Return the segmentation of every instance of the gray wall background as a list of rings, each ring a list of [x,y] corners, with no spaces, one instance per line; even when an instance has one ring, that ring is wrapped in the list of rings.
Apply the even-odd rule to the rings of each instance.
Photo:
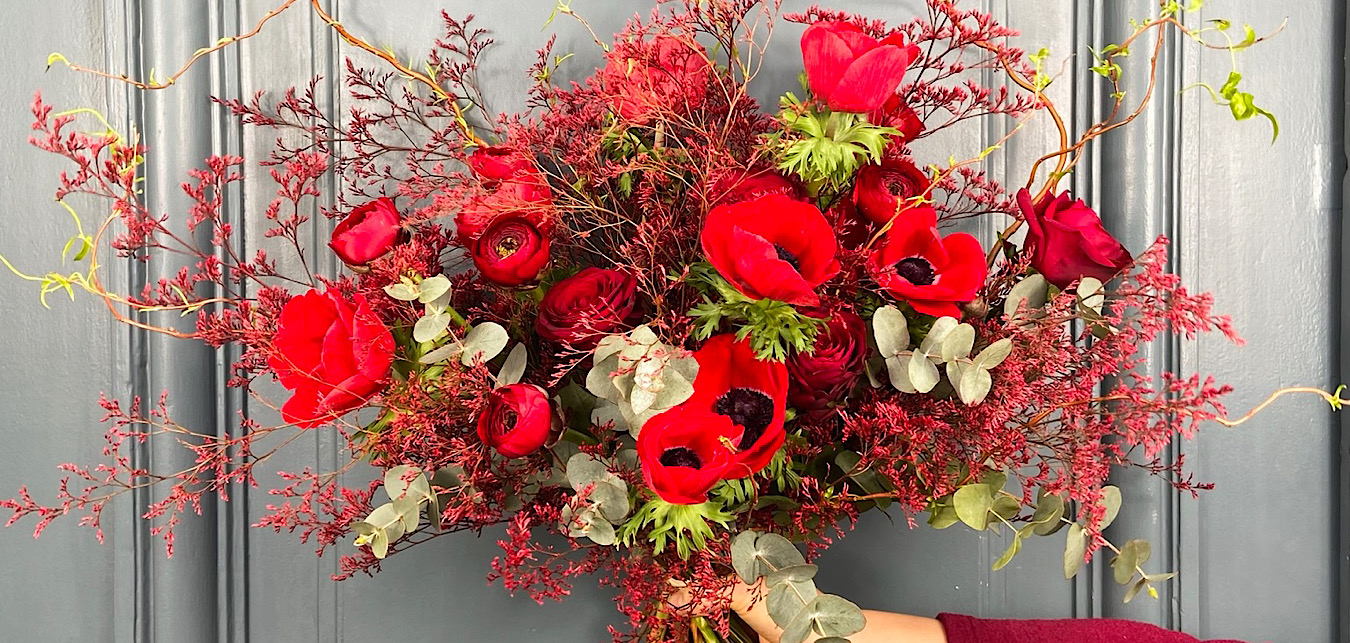
[[[1281,118],[1284,133],[1273,147],[1264,123],[1236,124],[1200,90],[1178,93],[1193,82],[1223,83],[1227,54],[1173,46],[1161,67],[1159,96],[1139,124],[1104,140],[1072,182],[1135,252],[1158,234],[1170,234],[1175,267],[1194,290],[1214,291],[1220,310],[1233,315],[1248,343],[1239,349],[1218,340],[1151,346],[1151,368],[1210,372],[1238,387],[1229,407],[1242,413],[1279,385],[1335,386],[1342,372],[1343,182],[1345,175],[1345,7],[1339,0],[1312,0],[1294,5],[1263,0],[1212,0],[1198,19],[1227,18],[1266,33],[1289,17],[1285,33],[1241,58],[1244,87]],[[950,610],[992,617],[1122,617],[1148,621],[1200,635],[1284,642],[1350,641],[1350,611],[1347,607],[1347,446],[1327,405],[1307,398],[1287,400],[1237,431],[1212,426],[1174,450],[1217,489],[1195,502],[1146,477],[1121,476],[1127,507],[1111,531],[1117,540],[1146,536],[1155,544],[1155,568],[1181,572],[1157,602],[1141,598],[1126,607],[1101,564],[1069,583],[1061,580],[1059,538],[1032,543],[1004,572],[988,571],[1006,543],[958,529],[938,533],[871,514],[823,559],[821,584],[868,607],[927,614]],[[391,559],[378,577],[331,583],[335,557],[318,558],[291,537],[247,529],[270,499],[259,490],[240,490],[234,501],[185,520],[171,561],[135,516],[148,498],[122,498],[105,513],[106,545],[70,522],[57,522],[39,542],[29,539],[30,523],[0,532],[0,638],[18,641],[270,641],[600,640],[615,615],[606,591],[584,579],[569,602],[542,606],[483,583],[499,532],[442,539]],[[134,124],[151,148],[147,196],[157,210],[180,212],[183,172],[214,151],[261,157],[270,137],[238,128],[205,98],[279,90],[319,73],[331,79],[348,50],[300,6],[272,23],[263,35],[194,69],[172,90],[144,96],[114,83],[43,66],[52,50],[92,66],[164,73],[219,36],[245,31],[276,2],[258,0],[51,0],[0,14],[4,100],[0,102],[0,253],[32,273],[58,268],[60,247],[71,234],[65,213],[49,200],[61,163],[27,146],[30,96],[39,88],[58,109],[93,106],[124,127]],[[146,338],[113,324],[95,300],[53,298],[45,311],[30,284],[0,274],[0,487],[8,497],[22,480],[47,498],[57,479],[56,463],[96,461],[102,444],[97,395],[171,391],[175,415],[197,427],[224,427],[245,403],[222,386],[224,357],[198,347]],[[563,19],[542,31],[552,0],[483,3],[467,0],[325,1],[353,31],[406,57],[421,55],[438,33],[440,7],[457,16],[475,12],[497,40],[482,71],[494,109],[513,110],[520,102],[533,52],[554,30],[575,74],[600,60],[585,31]],[[1102,88],[1083,73],[1086,48],[1122,39],[1130,19],[1150,14],[1150,0],[970,0],[1024,32],[1022,46],[1052,50],[1052,68],[1077,53],[1052,90],[1081,128],[1102,108]],[[799,27],[781,28],[759,94],[768,98],[795,86]],[[273,468],[331,467],[340,460],[337,441],[316,430],[290,446]],[[1016,172],[1055,142],[1040,120],[990,160],[992,173]],[[650,5],[645,0],[574,0],[573,7],[607,35]],[[1000,137],[1006,124],[991,121],[934,142],[922,151],[939,158],[980,149]],[[837,7],[899,22],[914,14],[914,0],[838,0]],[[255,168],[238,194],[232,217],[264,207],[275,189]],[[112,262],[108,280],[132,285],[174,270],[170,264],[135,269]],[[154,446],[141,455],[157,467],[173,466],[174,449]],[[344,98],[330,82],[323,87],[334,114],[343,112]],[[255,224],[245,231],[246,244],[259,238]],[[788,0],[784,8],[800,11],[808,2]],[[991,237],[992,222],[975,231]]]

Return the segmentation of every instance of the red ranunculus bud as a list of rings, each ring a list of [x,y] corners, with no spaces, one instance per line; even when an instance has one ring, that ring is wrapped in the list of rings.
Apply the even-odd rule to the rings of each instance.
[[[537,386],[526,384],[512,384],[492,390],[479,416],[476,430],[481,440],[506,458],[517,458],[529,455],[548,443],[560,426],[552,409],[547,391]]]
[[[646,124],[657,113],[687,114],[704,102],[712,66],[707,54],[702,47],[692,40],[669,35],[661,35],[649,41],[618,42],[608,56],[607,66],[600,72],[602,86],[617,114],[624,120],[640,125]]]
[[[900,131],[900,140],[907,143],[912,141],[924,131],[924,124],[917,113],[897,94],[892,94],[880,107],[869,112],[868,121],[875,125],[890,127]]]
[[[549,289],[541,301],[536,322],[536,331],[543,339],[573,346],[592,348],[600,338],[617,330],[629,319],[635,305],[636,281],[632,276],[616,270],[589,267],[575,275],[560,281]]]
[[[786,362],[789,379],[788,401],[796,409],[814,419],[820,419],[832,412],[832,405],[843,401],[853,388],[863,373],[868,351],[866,326],[864,320],[853,312],[839,311],[832,316],[823,330],[817,336],[812,353],[793,353]]]
[[[1092,277],[1102,281],[1108,281],[1133,262],[1132,256],[1103,226],[1099,216],[1081,200],[1075,200],[1066,192],[1054,198],[1048,195],[1039,202],[1033,204],[1031,194],[1024,188],[1017,194],[1017,201],[1029,227],[1026,237],[1026,249],[1031,255],[1031,265],[1051,283],[1062,289],[1083,277]]]
[[[695,407],[729,417],[735,428],[731,443],[734,447],[737,466],[727,474],[729,478],[747,477],[765,467],[787,438],[784,428],[788,385],[786,367],[783,363],[758,360],[748,340],[737,341],[734,334],[713,336],[694,354],[700,367],[694,383],[695,393],[682,405]]]
[[[727,416],[713,413],[708,410],[686,405],[681,405],[653,417],[644,424],[638,438],[637,448],[644,480],[661,499],[673,504],[698,504],[706,501],[708,491],[719,482],[732,476],[728,475],[735,464],[734,455],[727,445],[734,439],[738,430]]]
[[[799,200],[803,199],[801,186],[787,177],[768,169],[736,170],[723,176],[713,184],[709,194],[711,202],[717,205],[729,205],[772,195],[780,195]]]
[[[853,199],[858,211],[876,224],[885,224],[903,210],[920,205],[920,200],[927,200],[931,186],[930,177],[908,160],[887,158],[879,165],[865,165],[858,171],[853,192]]]
[[[334,229],[329,246],[343,262],[351,266],[362,266],[388,253],[399,240],[402,234],[400,215],[393,201],[385,196],[374,201],[361,205],[350,212]]]
[[[708,215],[701,237],[702,248],[707,259],[732,286],[749,297],[773,299],[796,305],[814,306],[820,301],[814,289],[838,273],[840,266],[835,257],[837,246],[833,230],[823,214],[813,205],[780,195],[770,195],[753,200],[714,208]]]
[[[479,236],[472,247],[471,252],[474,263],[481,274],[491,282],[505,286],[516,286],[534,281],[549,261],[550,240],[530,221],[521,217],[510,217],[497,220]]]
[[[333,290],[322,292],[311,290],[289,300],[282,311],[268,364],[284,387],[295,392],[282,408],[283,419],[303,428],[318,426],[366,404],[369,398],[383,390],[391,367],[395,345],[393,337],[362,296],[357,294],[351,303]]]
[[[846,22],[817,22],[807,28],[801,41],[807,79],[813,95],[835,112],[865,113],[880,108],[899,86],[909,65],[921,55],[919,47],[905,44],[903,34],[898,33],[880,41],[868,35],[859,26]]]
[[[973,300],[987,277],[985,258],[979,242],[972,235],[960,233],[941,238],[936,227],[937,212],[931,207],[922,206],[907,210],[887,231],[879,246],[867,258],[867,269],[873,279],[891,295],[910,304],[917,312],[927,315],[961,317],[959,304]]]

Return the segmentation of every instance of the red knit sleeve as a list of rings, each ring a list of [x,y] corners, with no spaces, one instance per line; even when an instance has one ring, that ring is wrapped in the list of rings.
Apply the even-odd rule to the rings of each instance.
[[[1165,630],[1153,625],[1121,620],[1101,619],[1029,620],[1002,620],[980,619],[969,616],[943,613],[937,617],[943,626],[948,643],[1200,643],[1196,638],[1182,633]],[[1242,643],[1238,641],[1207,641],[1207,643]]]

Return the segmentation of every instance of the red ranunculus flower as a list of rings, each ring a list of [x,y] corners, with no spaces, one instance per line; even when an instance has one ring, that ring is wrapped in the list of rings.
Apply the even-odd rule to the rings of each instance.
[[[899,86],[908,67],[921,54],[918,46],[905,44],[903,34],[898,33],[879,41],[863,32],[859,26],[846,22],[817,22],[807,28],[801,41],[807,79],[813,94],[835,112],[866,113],[881,107]]]
[[[536,331],[543,339],[574,346],[591,347],[604,335],[612,333],[624,324],[632,313],[636,300],[636,280],[630,275],[616,270],[589,267],[572,276],[560,281],[549,289],[542,299],[536,319]]]
[[[815,419],[821,419],[830,413],[833,404],[842,401],[852,389],[863,372],[868,353],[866,325],[862,318],[852,312],[840,311],[833,315],[816,339],[813,353],[793,353],[786,362],[789,379],[788,401],[796,409]]]
[[[282,310],[272,352],[267,362],[284,387],[295,392],[282,408],[284,421],[306,428],[319,426],[367,403],[368,399],[383,390],[391,367],[395,345],[393,337],[362,296],[357,294],[351,303],[334,290],[322,292],[311,290],[289,300]]]
[[[497,220],[478,237],[471,249],[472,259],[479,272],[491,282],[505,286],[516,286],[534,281],[549,261],[550,240],[530,220],[520,217],[509,217]]]
[[[875,223],[885,224],[903,210],[916,206],[916,198],[927,199],[930,192],[931,180],[925,173],[908,160],[887,157],[880,165],[865,165],[858,171],[853,192],[853,199],[858,211]]]
[[[868,121],[875,125],[890,127],[899,130],[901,134],[900,138],[905,142],[911,141],[924,131],[924,124],[916,112],[897,94],[892,94],[880,107],[869,112]]]
[[[726,479],[736,465],[735,456],[726,444],[735,439],[738,429],[727,416],[686,405],[680,405],[653,417],[644,424],[638,438],[637,449],[645,481],[664,501],[675,504],[698,504],[707,501],[707,492],[720,481]]]
[[[738,290],[749,297],[774,299],[796,305],[815,306],[819,300],[815,288],[837,274],[840,265],[835,258],[837,246],[830,224],[816,206],[781,195],[770,195],[753,200],[715,207],[708,215],[701,237],[702,248],[709,262]]]
[[[462,206],[455,219],[457,238],[462,246],[471,247],[481,234],[498,219],[515,216],[529,220],[534,226],[547,234],[554,223],[552,195],[545,178],[528,155],[520,150],[504,146],[481,147],[469,156],[468,164],[486,192],[472,198]]]
[[[932,207],[923,206],[910,209],[888,229],[879,247],[870,254],[867,261],[867,268],[873,279],[890,294],[907,302],[920,314],[960,317],[959,303],[973,301],[987,276],[984,254],[978,241],[972,235],[960,233],[941,238],[936,227],[936,212]]]
[[[686,114],[701,104],[705,97],[712,67],[707,54],[701,46],[691,40],[669,35],[661,35],[650,41],[621,42],[609,53],[607,66],[600,72],[603,89],[610,99],[616,113],[625,120],[638,124],[645,124],[655,113],[663,110]]]
[[[495,189],[504,181],[526,174],[537,174],[537,169],[528,155],[513,147],[499,145],[478,148],[469,156],[467,161],[471,170],[480,180],[485,188]]]
[[[1031,255],[1031,265],[1051,283],[1062,289],[1083,277],[1092,277],[1102,281],[1108,281],[1133,262],[1132,256],[1103,226],[1098,215],[1081,200],[1075,200],[1066,192],[1054,198],[1048,195],[1039,202],[1033,203],[1029,192],[1024,188],[1017,195],[1018,203],[1029,228],[1026,238],[1026,249]]]
[[[769,169],[743,170],[731,172],[715,182],[710,192],[712,203],[719,205],[729,205],[772,195],[780,195],[798,200],[802,198],[801,187],[791,179]]]
[[[393,201],[385,196],[374,201],[361,205],[350,212],[334,229],[329,246],[343,262],[351,266],[362,266],[386,254],[399,240],[402,234],[400,215]]]
[[[734,334],[713,336],[694,354],[700,367],[694,383],[695,393],[681,406],[691,406],[728,417],[736,427],[732,439],[737,467],[728,473],[729,478],[739,478],[753,474],[766,466],[785,441],[786,435],[784,428],[788,382],[787,368],[783,363],[757,360],[748,340],[736,341]]]
[[[481,440],[504,456],[510,458],[518,458],[531,454],[543,446],[550,440],[558,426],[546,391],[538,386],[526,384],[512,384],[498,388],[491,392],[478,420],[477,431]]]

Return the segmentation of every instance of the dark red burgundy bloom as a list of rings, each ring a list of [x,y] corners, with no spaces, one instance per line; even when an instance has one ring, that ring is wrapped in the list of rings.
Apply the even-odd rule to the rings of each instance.
[[[312,289],[289,300],[282,310],[271,354],[267,362],[284,387],[295,392],[281,410],[286,422],[305,428],[319,426],[366,404],[371,397],[385,389],[396,343],[390,332],[371,309],[364,297],[358,294],[350,302],[331,289],[322,293]]]
[[[880,108],[899,86],[908,67],[921,53],[919,46],[905,44],[903,34],[897,33],[880,41],[868,35],[859,26],[846,22],[817,22],[807,28],[801,41],[807,79],[813,95],[835,112],[865,113]]]
[[[362,266],[388,253],[402,236],[401,219],[393,201],[385,196],[354,209],[335,227],[329,245],[336,255],[345,263],[351,266]]]
[[[478,420],[477,431],[481,440],[507,458],[518,458],[531,454],[549,442],[557,426],[547,391],[537,386],[526,384],[513,384],[498,388],[491,392]]]
[[[772,195],[780,195],[799,200],[803,199],[800,185],[787,177],[768,169],[734,171],[714,183],[710,193],[712,203],[719,205],[729,205]]]
[[[505,286],[518,286],[535,280],[548,262],[550,245],[549,238],[529,220],[518,216],[497,220],[475,241],[471,249],[472,258],[476,267],[485,278],[494,283]]]
[[[941,238],[936,227],[936,211],[930,207],[924,206],[909,209],[888,229],[878,247],[868,257],[867,268],[873,279],[892,296],[907,302],[920,314],[959,317],[961,312],[958,304],[973,301],[988,275],[982,248],[973,236],[961,232]]]
[[[789,379],[788,401],[792,407],[814,419],[821,419],[830,413],[833,405],[844,400],[863,374],[868,352],[866,325],[862,318],[850,311],[839,311],[832,316],[817,337],[812,353],[793,353],[786,362]]]
[[[865,165],[858,171],[853,192],[853,200],[859,212],[875,223],[885,224],[903,210],[918,205],[917,199],[927,199],[931,188],[931,180],[925,173],[907,159],[887,158],[878,165]]]
[[[625,120],[644,125],[656,112],[669,111],[684,115],[701,104],[705,97],[712,67],[707,54],[697,43],[687,39],[663,34],[650,41],[619,42],[609,54],[607,66],[600,72],[603,87],[618,115]]]
[[[910,107],[906,101],[897,94],[892,94],[880,107],[869,112],[868,121],[875,125],[890,127],[900,131],[900,139],[906,143],[915,140],[924,130],[924,124],[918,114]]]
[[[637,448],[644,480],[665,502],[676,504],[698,504],[707,501],[707,492],[720,481],[734,476],[728,474],[740,469],[729,446],[738,432],[729,417],[687,405],[680,405],[653,417],[644,424],[638,438]]]
[[[822,213],[813,205],[775,194],[735,204],[717,206],[708,215],[701,237],[702,248],[708,260],[738,291],[752,298],[773,299],[796,305],[814,306],[820,300],[814,289],[838,273],[840,266],[835,257],[837,246],[832,228]]]
[[[1026,247],[1031,256],[1031,265],[1051,283],[1062,289],[1084,277],[1092,277],[1102,281],[1111,279],[1133,262],[1132,256],[1103,226],[1099,216],[1081,200],[1074,200],[1067,191],[1054,198],[1048,195],[1035,204],[1028,190],[1022,189],[1017,196],[1018,204],[1028,224]]]
[[[551,230],[555,214],[552,204],[552,195],[545,178],[528,155],[517,149],[504,146],[481,147],[469,156],[468,164],[486,192],[472,198],[462,206],[455,219],[457,237],[462,246],[470,247],[487,228],[500,218],[517,217],[527,219],[537,228],[546,233]]]
[[[543,339],[573,346],[592,347],[604,335],[612,333],[626,323],[636,303],[636,280],[629,274],[615,270],[589,267],[574,275],[560,281],[549,289],[541,301],[536,322],[536,331]]]
[[[786,435],[784,428],[788,382],[787,368],[783,363],[758,360],[748,340],[736,341],[734,334],[713,336],[694,354],[700,367],[694,383],[695,393],[681,406],[692,406],[728,417],[736,428],[732,438],[737,466],[727,477],[738,478],[753,474],[766,466],[785,441]]]

